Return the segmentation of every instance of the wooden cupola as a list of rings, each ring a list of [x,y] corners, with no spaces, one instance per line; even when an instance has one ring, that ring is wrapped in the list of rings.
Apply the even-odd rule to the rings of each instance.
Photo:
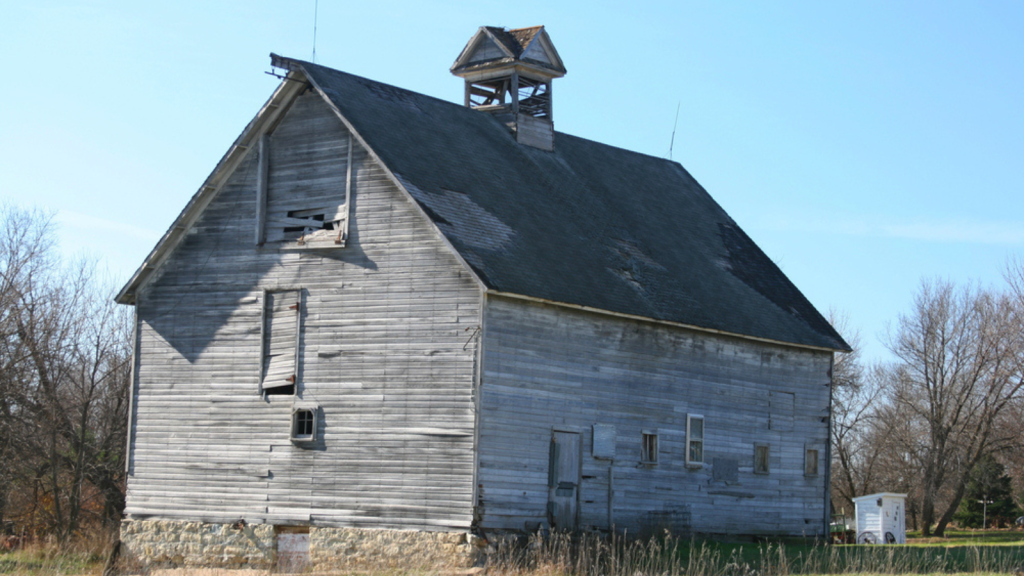
[[[451,68],[451,72],[465,80],[465,106],[494,114],[508,125],[515,135],[518,142],[547,150],[553,150],[552,79],[564,76],[566,71],[559,56],[543,26],[507,30],[503,28],[486,26],[480,28],[467,44]]]

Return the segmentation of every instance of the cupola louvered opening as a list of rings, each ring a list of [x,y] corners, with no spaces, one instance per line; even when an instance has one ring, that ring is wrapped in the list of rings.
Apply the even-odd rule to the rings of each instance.
[[[465,106],[493,114],[508,126],[519,143],[546,150],[554,150],[553,118],[552,80],[563,76],[566,71],[543,26],[508,30],[502,27],[480,27],[451,68],[452,73],[465,80]]]

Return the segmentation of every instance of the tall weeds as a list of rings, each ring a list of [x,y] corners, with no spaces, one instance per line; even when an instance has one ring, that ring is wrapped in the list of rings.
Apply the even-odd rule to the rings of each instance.
[[[646,540],[633,540],[621,536],[603,537],[591,534],[553,534],[546,537],[535,535],[525,539],[505,539],[496,544],[488,557],[488,574],[507,576],[527,575],[536,576],[784,576],[792,574],[923,574],[965,572],[1016,573],[1024,569],[1024,547],[940,547],[787,545],[779,543],[734,545],[698,540],[686,540],[669,536]]]

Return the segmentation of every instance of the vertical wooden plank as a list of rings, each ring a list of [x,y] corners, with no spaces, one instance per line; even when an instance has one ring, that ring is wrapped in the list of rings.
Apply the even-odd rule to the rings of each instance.
[[[342,243],[347,242],[349,237],[349,229],[352,212],[351,206],[352,184],[353,143],[352,133],[348,131],[347,144],[347,161],[345,191],[345,209],[346,213],[340,239]]]
[[[547,120],[553,123],[553,99],[552,88],[553,82],[549,81],[546,84],[548,98],[547,101]]]
[[[303,309],[303,289],[299,288],[295,294],[295,347],[293,355],[293,371],[292,381],[295,387],[293,392],[297,395],[298,391],[300,364],[300,350],[302,334],[301,324]],[[291,295],[291,291],[287,294]]]
[[[519,77],[517,71],[513,71],[511,78],[511,100],[512,112],[515,116],[519,113]]]
[[[609,530],[614,531],[614,463],[610,463],[608,470],[608,503],[607,508],[608,524]]]
[[[268,191],[269,173],[269,135],[263,134],[260,138],[258,152],[257,194],[256,203],[256,245],[263,245],[266,237],[265,233]]]
[[[825,504],[823,518],[824,528],[823,526],[824,534],[830,537],[831,533],[831,511],[832,507],[831,498],[831,435],[829,435],[828,441],[825,442],[824,455],[824,482],[822,486]],[[828,372],[829,380],[828,386],[829,396],[829,409],[827,415],[827,430],[832,431],[833,398],[835,357],[833,353],[829,353],[829,368]]]
[[[126,474],[131,475],[132,471],[131,464],[133,451],[132,446],[134,422],[136,410],[134,404],[136,397],[136,390],[138,374],[139,352],[139,322],[138,303],[141,298],[141,294],[136,294],[136,304],[133,309],[132,351],[128,405],[128,421],[126,433],[126,447],[125,470]]]
[[[263,374],[265,358],[268,353],[267,344],[267,313],[266,311],[268,299],[268,290],[264,288],[261,292],[260,308],[261,306],[260,325],[260,352],[257,361],[256,373],[257,387],[257,393],[262,396],[263,392]]]

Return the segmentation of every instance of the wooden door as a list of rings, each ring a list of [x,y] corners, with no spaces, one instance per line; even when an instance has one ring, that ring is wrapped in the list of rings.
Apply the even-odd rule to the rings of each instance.
[[[553,431],[549,451],[549,479],[548,520],[552,527],[561,530],[574,530],[577,526],[577,517],[580,474],[581,448],[580,433]]]

